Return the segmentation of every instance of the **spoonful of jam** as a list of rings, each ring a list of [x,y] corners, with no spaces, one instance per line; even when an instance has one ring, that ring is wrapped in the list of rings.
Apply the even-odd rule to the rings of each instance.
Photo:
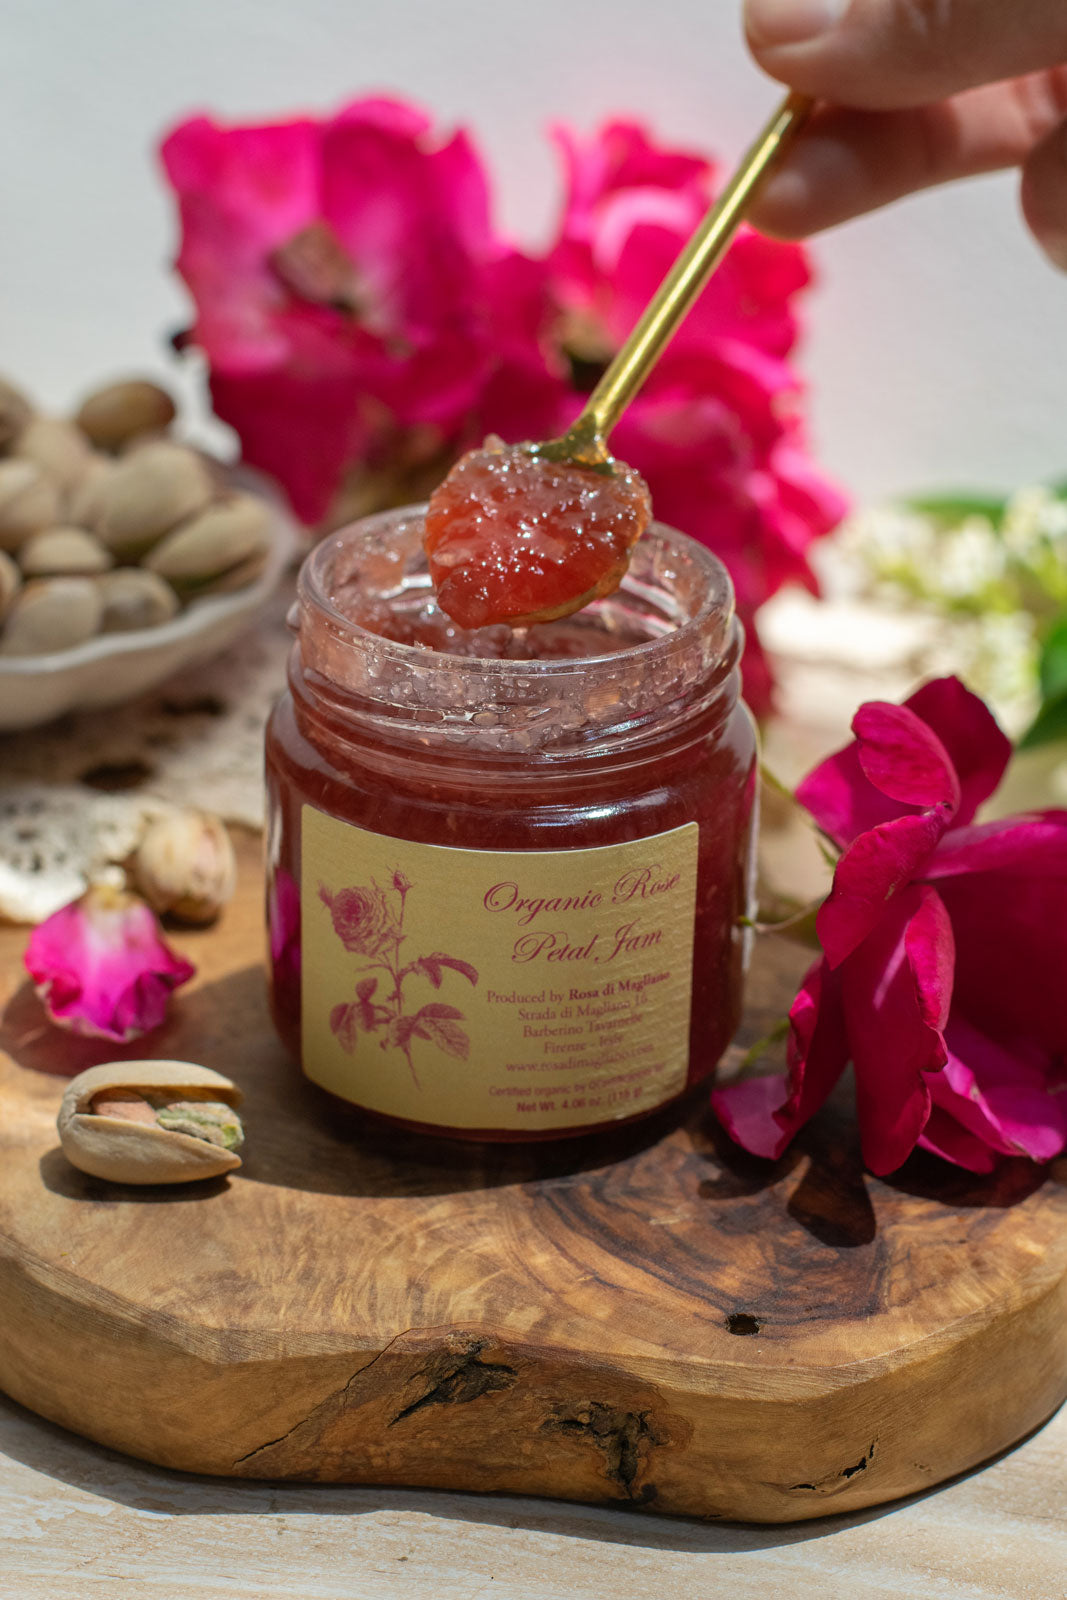
[[[606,440],[725,253],[759,185],[809,115],[811,99],[793,93],[785,99],[743,159],[733,178],[699,225],[632,332],[596,386],[581,414],[562,437],[537,444],[507,445],[491,435],[482,447],[463,456],[431,497],[425,521],[424,544],[439,605],[461,628],[476,628],[496,623],[520,626],[567,616],[620,586],[634,546],[652,518],[649,488],[635,471],[609,454]]]

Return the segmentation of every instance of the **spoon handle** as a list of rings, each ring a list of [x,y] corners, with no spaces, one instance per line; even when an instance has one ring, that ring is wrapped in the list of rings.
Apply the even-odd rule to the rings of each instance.
[[[744,157],[729,184],[701,222],[626,341],[594,389],[582,412],[569,431],[569,436],[604,441],[631,400],[635,396],[726,251],[759,184],[809,116],[813,103],[810,97],[792,93],[782,103]]]

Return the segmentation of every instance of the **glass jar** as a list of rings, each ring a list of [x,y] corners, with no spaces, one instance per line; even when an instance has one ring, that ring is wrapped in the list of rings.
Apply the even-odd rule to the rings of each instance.
[[[420,1131],[488,1141],[571,1136],[648,1114],[710,1075],[739,1022],[756,805],[756,736],[738,692],[742,634],[726,569],[704,547],[659,524],[640,541],[620,591],[569,618],[524,629],[459,630],[436,608],[422,550],[421,507],[372,516],[324,540],[305,561],[300,577],[287,691],[272,714],[267,735],[269,913],[273,1011],[279,1032],[311,1081],[368,1111]]]

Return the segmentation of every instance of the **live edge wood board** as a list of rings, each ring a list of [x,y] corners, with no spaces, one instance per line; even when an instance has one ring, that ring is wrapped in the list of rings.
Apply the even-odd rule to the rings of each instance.
[[[0,1388],[41,1414],[95,1440],[168,1467],[229,1476],[402,1484],[547,1495],[700,1516],[789,1521],[884,1501],[935,1484],[1008,1446],[1046,1418],[1067,1394],[1067,1166],[1045,1170],[1014,1160],[988,1181],[918,1158],[888,1181],[864,1173],[847,1107],[828,1111],[777,1165],[746,1158],[721,1138],[699,1103],[685,1114],[595,1140],[527,1147],[471,1147],[398,1139],[338,1108],[299,1078],[269,1030],[261,969],[259,842],[244,841],[240,895],[215,930],[175,937],[201,970],[146,1053],[198,1060],[231,1074],[247,1089],[247,1161],[235,1176],[181,1189],[124,1190],[81,1176],[63,1160],[53,1126],[66,1075],[115,1054],[114,1047],[69,1039],[48,1026],[20,967],[25,932],[4,930],[0,943]],[[790,999],[805,954],[773,940],[759,951],[745,1035],[756,1039]]]

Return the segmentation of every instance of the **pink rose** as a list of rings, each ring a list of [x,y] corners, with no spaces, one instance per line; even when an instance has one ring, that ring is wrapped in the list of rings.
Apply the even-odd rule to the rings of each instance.
[[[82,898],[59,910],[32,931],[24,961],[52,1021],[76,1033],[126,1042],[152,1030],[164,1020],[170,993],[192,977],[196,969],[172,950],[161,937],[157,921],[149,906],[132,894],[102,884],[91,888]]]
[[[379,955],[398,939],[400,930],[382,889],[372,880],[371,885],[344,888],[332,894],[325,886],[320,886],[319,897],[329,909],[335,931],[345,948],[350,952],[374,957]]]
[[[396,101],[370,98],[346,106],[335,117],[226,128],[202,115],[182,123],[163,141],[163,168],[178,196],[183,230],[177,264],[197,307],[192,337],[208,357],[215,410],[239,432],[245,459],[280,478],[300,515],[312,523],[324,516],[348,466],[381,467],[416,432],[423,455],[459,434],[480,392],[493,357],[485,315],[485,273],[505,253],[490,231],[485,177],[466,132],[439,139],[423,112]]]
[[[798,797],[843,852],[817,925],[825,955],[809,972],[792,1008],[788,1073],[729,1085],[713,1094],[713,1107],[732,1136],[754,1153],[775,1158],[826,1098],[849,1060],[854,1064],[861,1140],[869,1168],[880,1174],[897,1169],[917,1144],[973,1171],[989,1171],[1003,1154],[1050,1160],[1067,1146],[1067,1014],[1062,993],[1067,967],[1067,811],[1052,810],[976,825],[975,810],[998,786],[1011,749],[985,706],[955,678],[930,682],[901,706],[873,703],[862,706],[853,722],[855,742],[819,766],[798,789]]]

